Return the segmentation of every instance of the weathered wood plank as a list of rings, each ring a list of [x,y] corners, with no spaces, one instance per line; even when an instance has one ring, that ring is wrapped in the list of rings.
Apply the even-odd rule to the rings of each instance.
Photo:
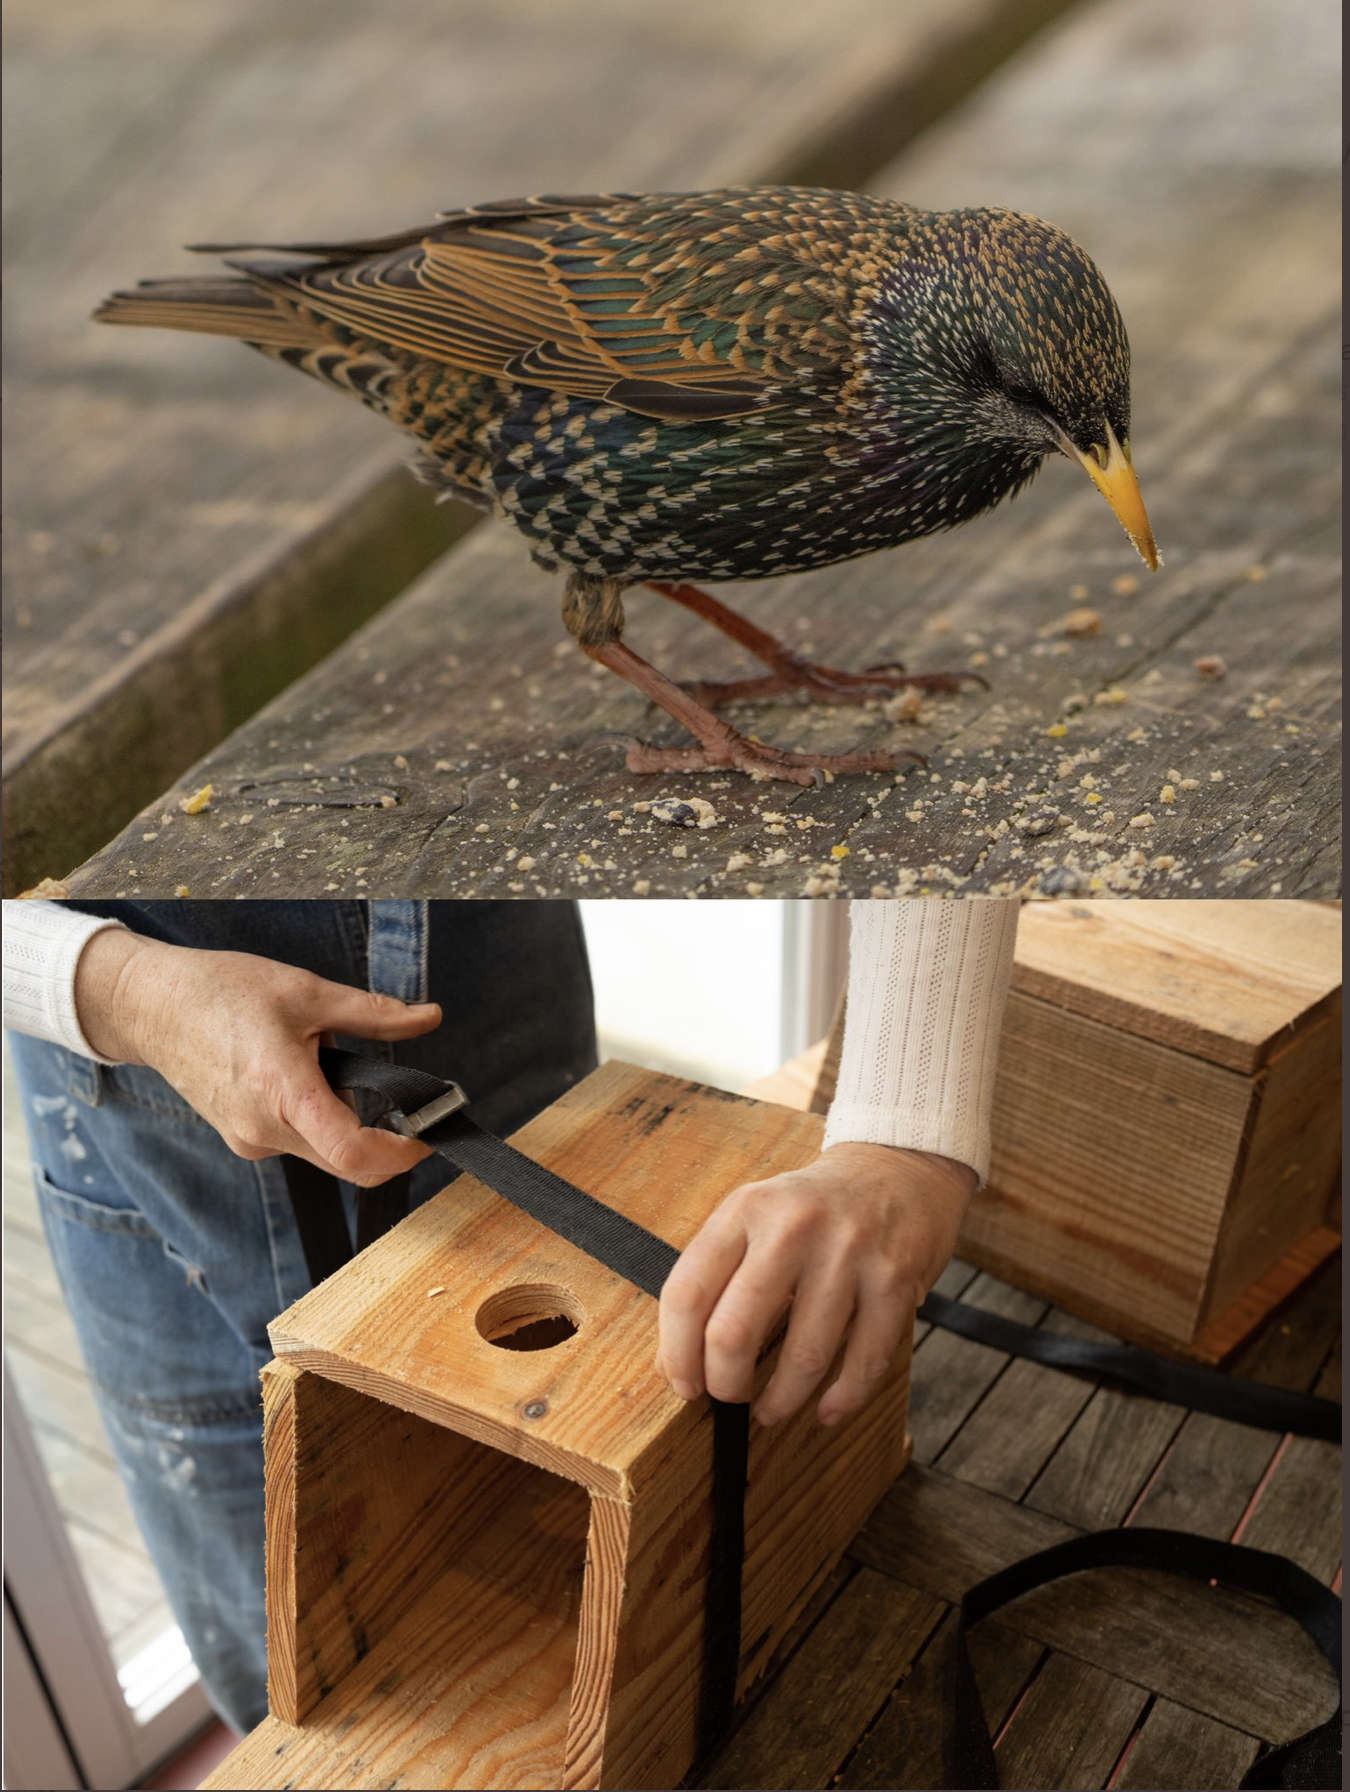
[[[1323,1719],[1334,1705],[1334,1690],[1317,1649],[1291,1621],[1246,1596],[1200,1586],[1168,1574],[1124,1569],[1076,1575],[1027,1595],[998,1614],[1001,1625],[1267,1740],[1282,1740]],[[971,1583],[1029,1553],[1074,1534],[1074,1528],[924,1467],[912,1466],[887,1496],[848,1552],[853,1558],[954,1603]]]
[[[908,655],[923,667],[983,656],[995,689],[934,702],[908,727],[852,710],[755,712],[764,738],[827,749],[862,739],[908,741],[930,753],[928,772],[846,780],[804,792],[731,780],[630,777],[605,731],[671,733],[611,677],[582,670],[553,620],[558,591],[499,529],[481,529],[378,620],[205,761],[71,879],[71,890],[222,894],[321,893],[330,885],[401,894],[780,895],[1033,888],[1044,892],[1326,896],[1339,886],[1333,734],[1337,694],[1335,85],[1311,18],[1264,0],[1226,9],[1221,32],[1207,13],[1152,0],[1128,9],[1084,8],[1007,69],[878,185],[930,203],[1001,201],[1056,218],[1098,256],[1121,301],[1136,349],[1136,459],[1169,565],[1140,585],[1097,498],[1058,465],[1009,513],[945,538],[747,593],[751,613],[794,643],[849,664]],[[650,595],[633,599],[633,645],[684,675],[724,676],[729,657],[707,631]],[[715,803],[718,825],[691,833],[663,826],[636,805],[687,787]],[[1061,618],[1085,596],[1105,618],[1097,637],[1064,638]],[[210,779],[221,795],[195,823],[175,815],[176,797]],[[1247,125],[1240,156],[1215,157],[1215,110]],[[1101,127],[1123,83],[1132,95],[1128,134]],[[1228,677],[1207,683],[1193,661],[1218,652]]]
[[[929,1640],[946,1610],[942,1602],[869,1570],[862,1570],[835,1599],[739,1729],[733,1741],[698,1777],[707,1785],[728,1788],[807,1788],[829,1785],[845,1757]]]
[[[937,1459],[1012,1360],[1000,1351],[939,1328],[930,1328],[915,1350],[924,1352],[923,1377],[912,1386],[909,1420],[916,1462],[931,1462]],[[983,1274],[970,1283],[960,1296],[970,1304],[1026,1324],[1036,1324],[1046,1310],[1044,1303]]]
[[[1187,1415],[1181,1407],[1099,1385],[1023,1497],[1028,1506],[1088,1531],[1122,1523]],[[1103,1342],[1109,1334],[1067,1315],[1051,1312],[1043,1324],[1048,1332]]]
[[[1253,1737],[1166,1699],[1156,1699],[1148,1713],[1113,1785],[1127,1792],[1155,1792],[1158,1787],[1223,1789],[1237,1786],[1254,1759],[1259,1745]]]
[[[1007,1788],[1094,1788],[1105,1786],[1145,1706],[1148,1694],[1141,1688],[1071,1657],[1052,1652],[1013,1714],[997,1750],[1000,1784]]]
[[[944,1781],[944,1737],[951,1729],[950,1677],[955,1621],[950,1615],[862,1738],[836,1782],[841,1788],[933,1788]],[[980,1626],[970,1635],[970,1653],[987,1722],[995,1736],[1045,1654],[1040,1645],[992,1622]]]
[[[1137,1525],[1175,1526],[1230,1539],[1280,1444],[1277,1435],[1199,1413],[1189,1414],[1130,1520]],[[1341,1326],[1338,1264],[1327,1264],[1301,1293],[1296,1313],[1274,1321],[1234,1358],[1233,1374],[1299,1390],[1312,1387]]]
[[[1012,1500],[1020,1500],[1091,1398],[1094,1390],[1090,1381],[1023,1359],[1014,1359],[937,1459],[943,1472]]]
[[[15,105],[7,144],[25,172],[8,220],[10,429],[26,448],[8,467],[6,780],[11,891],[91,850],[200,754],[376,610],[474,519],[438,510],[405,473],[387,427],[227,345],[92,328],[87,312],[103,293],[138,276],[201,269],[177,249],[185,240],[357,236],[467,201],[533,191],[714,185],[728,180],[819,177],[854,186],[1068,3],[1064,0],[921,0],[900,30],[885,0],[845,0],[828,15],[752,0],[731,18],[712,0],[696,0],[667,15],[589,1],[566,10],[462,0],[449,12],[424,0],[399,0],[375,21],[350,0],[313,15],[213,0],[181,19],[167,3],[60,14],[29,3],[10,10],[6,38]]]

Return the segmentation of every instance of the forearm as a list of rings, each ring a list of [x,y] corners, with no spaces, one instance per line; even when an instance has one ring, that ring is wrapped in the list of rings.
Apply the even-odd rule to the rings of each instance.
[[[919,899],[857,902],[851,906],[850,970],[844,1041],[837,1087],[826,1126],[826,1149],[851,1140],[929,1152],[971,1167],[982,1183],[988,1173],[990,1120],[998,1044],[1011,969],[1019,904],[1015,899],[975,898],[960,900]]]

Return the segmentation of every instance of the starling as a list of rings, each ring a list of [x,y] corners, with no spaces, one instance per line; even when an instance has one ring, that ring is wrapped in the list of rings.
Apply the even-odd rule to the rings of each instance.
[[[151,281],[105,300],[100,320],[225,334],[356,396],[420,442],[419,470],[446,492],[512,521],[544,568],[566,570],[562,619],[582,649],[682,722],[698,745],[668,748],[628,741],[632,771],[726,769],[808,783],[827,771],[892,770],[899,755],[875,750],[826,755],[782,751],[739,734],[713,712],[718,703],[800,690],[821,701],[855,701],[905,685],[954,690],[963,674],[909,674],[895,664],[853,673],[811,663],[689,581],[766,578],[826,565],[960,524],[1021,489],[1053,450],[1082,465],[1152,569],[1159,561],[1130,457],[1129,347],[1118,308],[1094,262],[1054,225],[1001,208],[927,211],[887,199],[821,189],[769,187],[691,193],[528,198],[445,213],[430,227],[345,244],[199,245],[227,257],[232,276]],[[623,644],[623,591],[642,583],[705,617],[768,667],[765,676],[724,684],[677,684]]]

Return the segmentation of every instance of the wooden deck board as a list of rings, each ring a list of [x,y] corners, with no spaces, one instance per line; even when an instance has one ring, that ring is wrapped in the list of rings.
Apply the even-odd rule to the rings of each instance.
[[[318,12],[209,0],[186,16],[163,0],[128,8],[43,8],[27,0],[6,12],[12,172],[7,201],[7,368],[10,438],[25,445],[7,464],[6,696],[7,887],[11,892],[91,852],[167,782],[378,609],[475,518],[439,509],[400,467],[406,455],[384,423],[228,343],[90,325],[88,311],[109,288],[207,266],[179,249],[188,240],[344,238],[430,217],[438,208],[523,192],[690,187],[736,180],[806,177],[856,185],[1069,0],[919,0],[900,29],[886,0],[843,0],[828,13],[752,0],[734,11],[704,0],[665,13],[582,0],[567,8],[398,0],[376,18],[350,0]]]
[[[1208,14],[1149,0],[1138,8],[1083,7],[1041,37],[875,182],[879,189],[936,204],[1001,201],[1055,218],[1097,256],[1121,301],[1135,349],[1135,455],[1167,567],[1150,579],[1081,475],[1057,463],[1006,513],[890,554],[731,594],[793,644],[848,665],[901,656],[919,668],[980,663],[994,689],[929,702],[916,725],[888,721],[882,711],[769,706],[740,716],[768,740],[832,750],[862,741],[917,746],[929,755],[928,771],[846,779],[808,791],[719,777],[633,777],[606,732],[676,736],[615,678],[583,666],[557,623],[558,582],[532,569],[519,543],[495,524],[476,531],[358,635],[223,744],[68,880],[71,893],[320,894],[330,887],[400,895],[775,895],[1032,889],[1046,894],[1331,895],[1338,887],[1336,707],[1338,701],[1335,86],[1308,18],[1269,0],[1241,0],[1218,37]],[[637,649],[685,676],[727,675],[734,655],[703,626],[650,594],[634,594],[632,640]],[[690,791],[713,801],[718,825],[689,833],[654,822],[637,804]],[[1215,107],[1187,97],[1187,72],[1248,128],[1241,157],[1215,154]],[[1087,601],[1104,619],[1097,637],[1065,637],[1065,612]],[[220,793],[206,817],[177,816],[177,797],[209,780]],[[1129,128],[1101,129],[1101,94],[1129,89]],[[1208,682],[1194,664],[1215,654],[1228,675]]]

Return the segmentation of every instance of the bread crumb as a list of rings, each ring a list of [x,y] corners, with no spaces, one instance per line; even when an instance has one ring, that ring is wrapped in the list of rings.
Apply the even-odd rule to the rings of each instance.
[[[1194,670],[1201,678],[1218,681],[1226,675],[1227,667],[1223,659],[1217,655],[1200,656],[1193,662]]]
[[[968,664],[973,667],[981,667],[989,663],[989,654],[983,651],[977,651],[970,654],[968,660]]]
[[[846,844],[837,844],[831,848],[831,857],[835,860],[841,860],[850,854],[851,849]]]
[[[1062,620],[1061,626],[1064,633],[1073,636],[1093,636],[1100,633],[1102,626],[1102,618],[1099,612],[1089,607],[1079,607],[1069,612]]]
[[[888,719],[898,721],[917,721],[920,716],[923,698],[922,690],[911,686],[896,693],[885,705],[885,711]]]
[[[1067,726],[1061,722],[1056,722],[1048,727],[1045,732],[1051,738],[1062,738],[1066,736],[1068,732]]]
[[[174,893],[175,897],[182,899],[188,898],[190,894],[189,887],[185,884],[180,884],[175,886]]]
[[[215,793],[213,784],[207,783],[189,796],[180,799],[178,807],[183,814],[194,816],[209,809]]]
[[[1135,815],[1130,820],[1128,824],[1131,828],[1141,828],[1152,827],[1155,823],[1155,819],[1151,813],[1146,811]]]
[[[762,893],[764,887],[762,883],[754,881],[750,881],[745,884],[746,893],[752,897],[759,897]]]
[[[643,897],[649,895],[651,886],[649,880],[643,879],[638,879],[633,884],[632,888],[634,896]]]
[[[1247,568],[1246,578],[1252,582],[1263,582],[1268,576],[1268,569],[1263,565],[1256,563]]]
[[[1170,805],[1175,803],[1176,799],[1176,791],[1174,787],[1171,783],[1167,783],[1162,786],[1160,793],[1160,800],[1163,804]]]
[[[1131,574],[1124,574],[1111,579],[1110,588],[1113,594],[1122,597],[1133,595],[1139,590],[1139,579]]]
[[[1224,781],[1225,775],[1222,770],[1212,770],[1209,775],[1210,782],[1220,782]]]
[[[1094,705],[1101,706],[1120,705],[1129,702],[1128,692],[1118,687],[1113,687],[1103,691],[1096,693],[1093,699]]]

